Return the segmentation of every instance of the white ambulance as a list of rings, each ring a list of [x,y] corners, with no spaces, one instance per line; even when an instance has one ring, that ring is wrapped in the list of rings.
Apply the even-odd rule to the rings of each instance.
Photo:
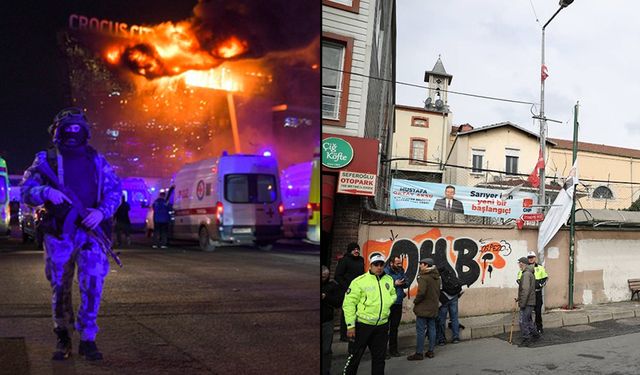
[[[188,164],[175,174],[173,197],[175,217],[170,233],[172,238],[187,240],[198,240],[202,250],[211,251],[217,246],[233,243],[252,243],[262,248],[270,248],[274,242],[282,237],[282,213],[284,208],[282,204],[278,179],[278,168],[276,160],[267,153],[263,155],[246,155],[242,154],[230,155],[223,153],[220,158],[211,158]]]

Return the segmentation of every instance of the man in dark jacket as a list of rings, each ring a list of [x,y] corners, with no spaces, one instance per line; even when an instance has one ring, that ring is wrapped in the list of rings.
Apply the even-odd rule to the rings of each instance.
[[[393,278],[396,291],[397,299],[391,307],[389,321],[389,338],[387,354],[388,357],[398,357],[402,355],[398,352],[398,329],[402,315],[403,300],[406,295],[403,289],[408,288],[406,277],[402,264],[402,259],[396,255],[390,261],[388,265],[384,268],[385,273]]]
[[[159,246],[162,248],[167,248],[167,242],[168,230],[170,219],[170,207],[167,201],[165,200],[166,194],[165,192],[160,192],[159,197],[154,201],[153,206],[154,233],[153,234],[153,248],[157,248]]]
[[[123,194],[121,203],[117,210],[115,214],[116,223],[115,227],[116,231],[117,246],[122,246],[122,233],[124,232],[127,247],[131,245],[130,229],[131,225],[130,218],[129,219],[130,205],[126,201]]]
[[[531,344],[531,339],[536,340],[540,337],[532,320],[532,312],[536,304],[535,289],[535,281],[533,265],[530,265],[526,257],[522,257],[518,259],[518,264],[522,273],[519,285],[517,302],[520,309],[520,317],[519,321],[522,337],[522,341],[521,345],[527,347]]]
[[[324,264],[321,268],[321,311],[322,333],[322,348],[321,371],[322,375],[330,375],[332,352],[331,350],[333,334],[333,328],[334,308],[339,306],[341,297],[340,287],[335,281],[329,279],[330,273],[329,269]]]
[[[433,358],[436,338],[436,321],[438,314],[438,309],[440,290],[441,289],[439,272],[435,266],[432,258],[424,258],[419,261],[418,291],[414,300],[414,312],[416,316],[416,331],[417,339],[416,352],[406,358],[409,360],[420,360],[424,359],[423,354],[424,350],[425,330],[427,330],[429,338],[429,349],[426,354],[426,357]]]
[[[437,324],[437,339],[439,345],[446,345],[445,328],[448,314],[451,322],[452,336],[452,343],[456,343],[460,342],[460,328],[458,316],[458,301],[462,291],[462,281],[458,279],[455,273],[448,264],[443,264],[438,270],[441,277],[442,290],[440,292],[440,305]]]
[[[358,244],[354,242],[348,244],[346,253],[337,263],[335,274],[335,279],[341,287],[342,295],[347,291],[351,282],[357,277],[361,275],[365,272],[364,265],[364,260],[360,255],[360,248]],[[347,334],[347,328],[344,316],[344,313],[341,313],[340,334],[340,340],[346,342],[348,341]]]

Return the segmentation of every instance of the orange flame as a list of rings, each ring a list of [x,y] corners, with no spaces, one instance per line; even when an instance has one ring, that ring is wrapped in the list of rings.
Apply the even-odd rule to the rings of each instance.
[[[106,53],[106,58],[108,62],[112,64],[116,64],[119,62],[120,58],[120,53],[119,49],[115,48],[113,48]]]
[[[242,41],[235,37],[231,37],[224,42],[219,46],[217,47],[216,54],[221,57],[226,58],[231,58],[239,55],[247,51],[247,42]]]

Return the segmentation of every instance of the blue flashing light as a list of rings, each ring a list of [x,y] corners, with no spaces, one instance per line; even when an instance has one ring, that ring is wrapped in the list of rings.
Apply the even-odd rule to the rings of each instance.
[[[271,157],[272,155],[273,154],[269,151],[264,151],[263,154],[263,156],[267,157]]]
[[[151,187],[150,190],[153,192],[156,190],[155,187]]]

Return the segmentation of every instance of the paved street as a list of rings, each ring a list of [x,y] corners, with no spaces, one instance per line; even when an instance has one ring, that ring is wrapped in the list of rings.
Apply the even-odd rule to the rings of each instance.
[[[577,374],[585,375],[598,374],[634,375],[640,373],[640,364],[637,359],[638,350],[637,345],[640,339],[640,318],[628,318],[545,330],[545,334],[541,340],[530,348],[522,348],[515,345],[519,340],[518,333],[514,335],[514,344],[509,344],[506,340],[508,335],[462,342],[458,344],[449,344],[443,347],[436,346],[434,358],[411,362],[406,360],[406,356],[413,353],[413,347],[403,349],[405,356],[386,361],[385,373],[406,375],[431,373],[440,374],[479,374],[483,375],[498,374]],[[371,374],[370,358],[367,353],[360,365],[358,374]],[[344,358],[334,358],[331,374],[341,374]]]
[[[243,247],[226,247],[207,254],[188,244],[161,250],[150,249],[143,238],[138,238],[132,248],[122,250],[121,258],[125,268],[120,270],[112,261],[110,273],[106,280],[103,302],[98,323],[101,330],[96,341],[106,358],[101,362],[89,363],[77,356],[78,335],[73,336],[74,356],[68,362],[54,363],[49,359],[55,343],[50,316],[50,290],[43,271],[42,251],[26,250],[33,245],[22,245],[15,239],[0,239],[0,319],[0,373],[13,374],[279,374],[319,373],[319,346],[318,249],[302,243],[277,244],[271,252]],[[73,298],[75,307],[79,300],[76,286]]]

